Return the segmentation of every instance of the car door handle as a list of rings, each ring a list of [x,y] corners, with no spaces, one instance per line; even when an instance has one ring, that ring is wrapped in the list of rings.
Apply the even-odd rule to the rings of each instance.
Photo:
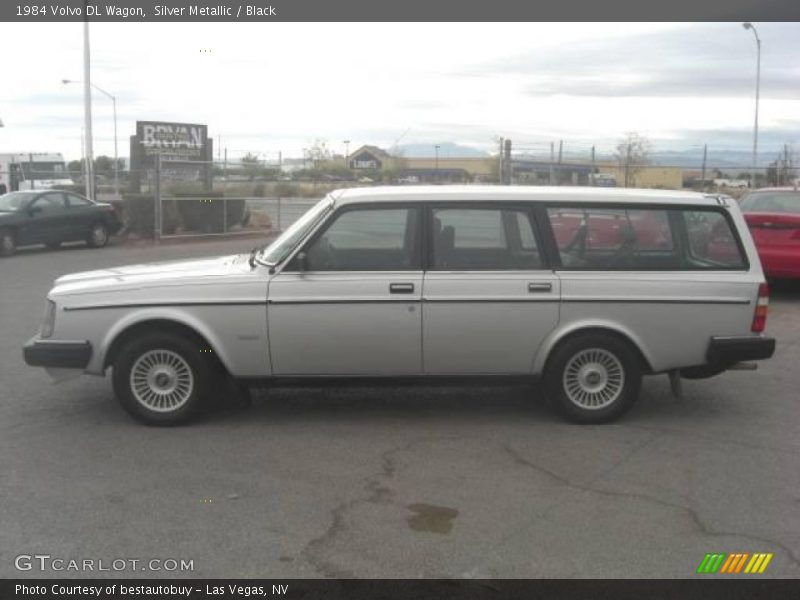
[[[548,282],[532,282],[528,284],[528,293],[535,293],[548,292],[552,291],[552,284]]]
[[[390,283],[389,288],[390,293],[395,294],[409,294],[414,292],[414,283]]]

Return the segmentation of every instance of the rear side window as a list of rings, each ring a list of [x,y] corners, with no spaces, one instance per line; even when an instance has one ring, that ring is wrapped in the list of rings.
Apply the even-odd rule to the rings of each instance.
[[[432,238],[432,270],[535,270],[541,268],[541,261],[530,215],[524,209],[501,208],[473,209],[451,208],[433,209]]]
[[[755,192],[748,195],[742,200],[740,205],[743,212],[748,213],[754,212],[775,213],[800,214],[800,192],[787,191],[787,192],[778,191],[776,192]]]
[[[548,213],[563,266],[570,268],[605,270],[624,269],[639,269],[644,270],[670,268],[679,262],[676,245],[670,225],[668,211],[653,209],[616,209],[592,208],[549,208]]]
[[[745,264],[739,245],[728,221],[722,213],[713,211],[682,211],[687,234],[689,264],[704,268],[743,268]]]
[[[66,194],[70,207],[80,207],[91,206],[92,202],[85,198],[72,194]]]
[[[635,209],[594,207],[548,207],[548,214],[563,268],[578,270],[668,270],[739,269],[746,266],[737,239],[730,228],[729,222],[721,212],[713,210],[701,210],[650,208]]]

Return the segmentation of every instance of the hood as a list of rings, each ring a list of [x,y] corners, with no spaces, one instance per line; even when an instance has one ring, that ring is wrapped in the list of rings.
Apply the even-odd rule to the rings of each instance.
[[[101,289],[130,289],[179,286],[190,284],[216,283],[220,278],[249,273],[252,269],[249,264],[247,254],[234,255],[188,260],[170,261],[126,266],[68,274],[56,279],[53,294],[67,294],[94,291]]]

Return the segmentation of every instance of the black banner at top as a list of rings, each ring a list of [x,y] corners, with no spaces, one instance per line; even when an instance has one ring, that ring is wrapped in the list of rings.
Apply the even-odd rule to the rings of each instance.
[[[556,1],[486,0],[405,0],[394,2],[371,0],[211,0],[207,3],[189,0],[6,0],[0,4],[0,20],[22,22],[92,21],[103,22],[207,22],[220,21],[264,22],[387,22],[397,21],[438,22],[581,21],[800,21],[800,0],[671,0],[667,2],[644,2],[640,0],[560,0]]]

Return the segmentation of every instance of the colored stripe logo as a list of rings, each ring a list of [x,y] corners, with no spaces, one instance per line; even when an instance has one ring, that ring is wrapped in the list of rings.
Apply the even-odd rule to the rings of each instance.
[[[773,553],[707,553],[698,567],[696,572],[700,574],[759,574],[763,573],[773,557]]]

